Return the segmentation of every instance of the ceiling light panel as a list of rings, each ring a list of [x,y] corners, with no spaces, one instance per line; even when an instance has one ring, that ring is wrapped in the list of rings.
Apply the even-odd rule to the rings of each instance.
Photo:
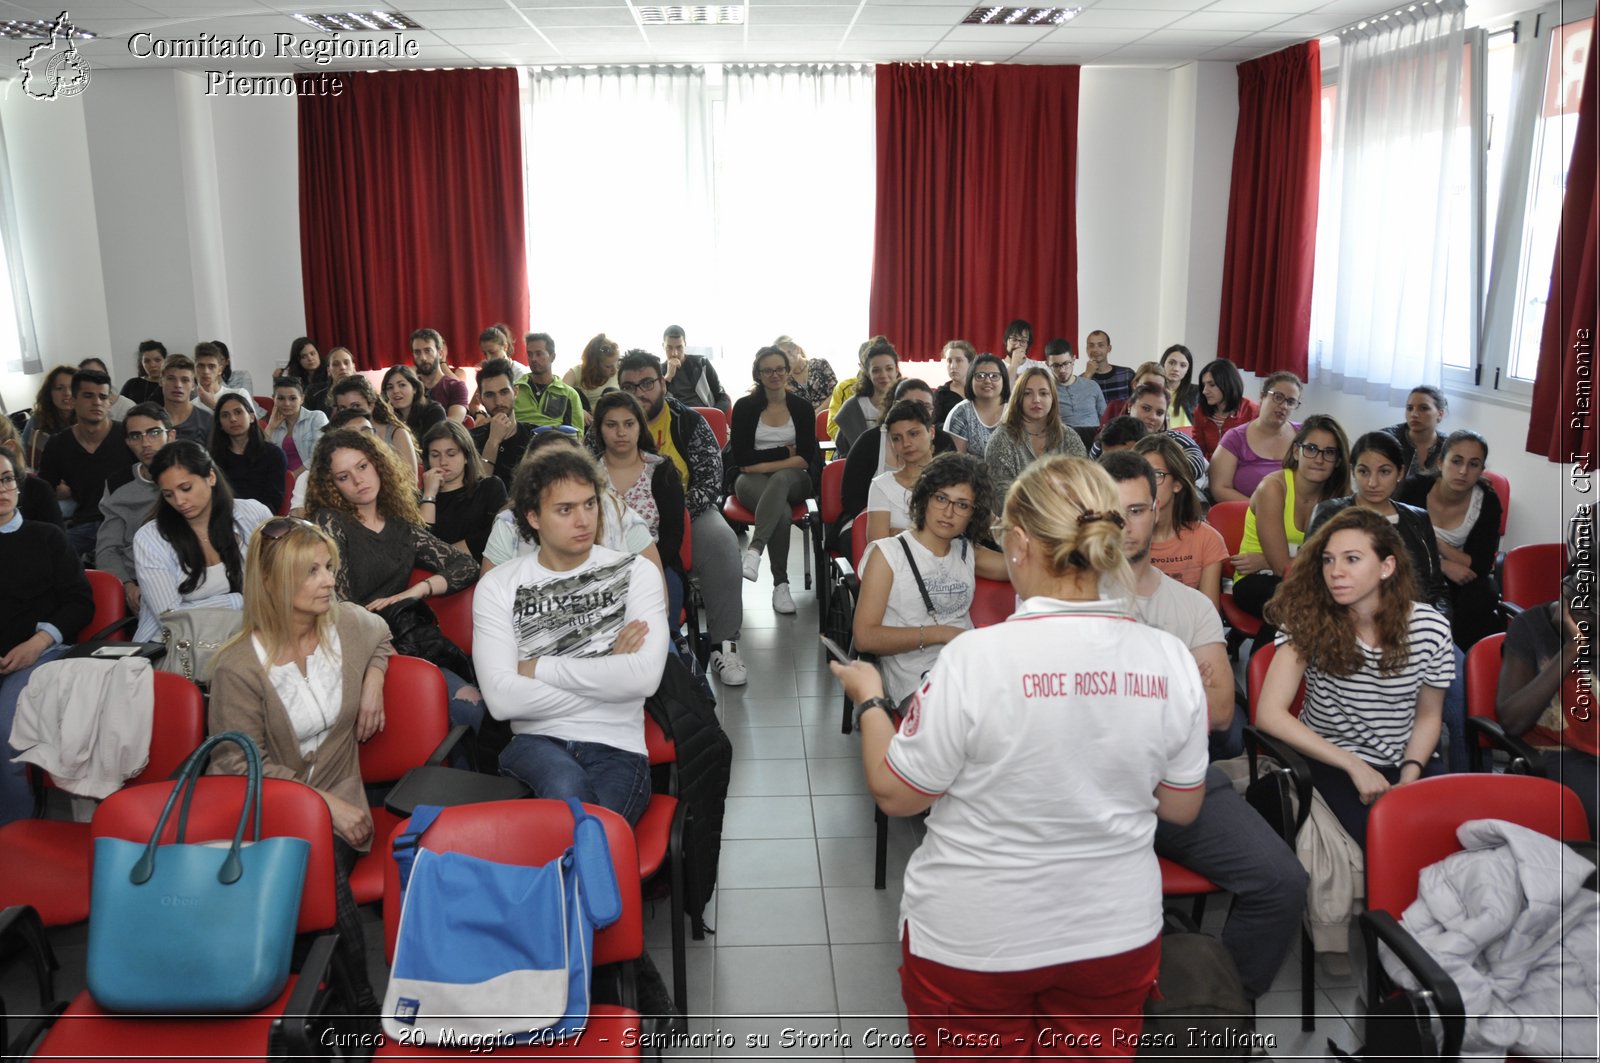
[[[292,17],[306,25],[328,33],[342,32],[349,33],[386,32],[420,29],[420,24],[408,16],[397,12],[382,10],[361,12],[329,13],[295,13]]]
[[[1035,26],[1058,25],[1071,19],[1081,12],[1082,7],[1024,7],[985,6],[972,9],[961,21],[966,25],[999,26]]]
[[[744,23],[746,8],[742,5],[698,6],[677,6],[644,5],[636,7],[640,22],[646,26],[677,25],[740,25]]]
[[[11,39],[50,39],[56,23],[56,19],[34,19],[30,20],[10,20],[0,21],[0,38]],[[85,40],[93,39],[97,36],[94,32],[86,31],[69,22],[68,32],[63,35],[72,39]]]

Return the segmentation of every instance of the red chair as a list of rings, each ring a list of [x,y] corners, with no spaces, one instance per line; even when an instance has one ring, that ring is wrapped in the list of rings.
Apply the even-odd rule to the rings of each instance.
[[[27,904],[35,909],[46,926],[66,925],[82,921],[89,915],[91,846],[90,823],[35,818],[15,821],[0,828],[0,852],[6,853],[7,873],[0,877],[0,909]],[[125,782],[125,787],[161,781],[174,772],[206,737],[206,711],[201,693],[193,682],[175,673],[154,671],[154,705],[148,761],[139,773]],[[36,816],[43,817],[44,789],[54,785],[47,773],[29,770],[39,786]]]
[[[726,447],[729,435],[729,425],[727,417],[720,408],[712,407],[693,407],[693,409],[705,419],[712,429],[716,437],[719,447]]]
[[[679,621],[685,627],[689,643],[698,659],[704,664],[705,657],[709,655],[709,648],[702,654],[702,638],[699,618],[704,599],[693,573],[693,548],[692,519],[686,506],[683,521],[684,530],[680,546],[679,561],[683,577],[682,602],[682,615]]]
[[[293,504],[293,495],[296,478],[293,473],[285,472],[285,479],[283,497],[278,508],[276,515],[280,517],[285,517],[289,515]]]
[[[1162,897],[1184,897],[1193,899],[1192,917],[1197,925],[1203,919],[1206,900],[1209,895],[1219,892],[1219,888],[1206,877],[1164,857],[1158,857]]]
[[[1476,773],[1484,771],[1483,755],[1486,750],[1501,749],[1511,758],[1506,771],[1513,774],[1544,775],[1541,755],[1525,742],[1508,734],[1498,720],[1497,703],[1499,676],[1503,658],[1504,633],[1496,633],[1485,637],[1471,647],[1466,656],[1466,729],[1478,739],[1468,745],[1470,771]]]
[[[275,398],[271,396],[263,396],[257,395],[252,397],[257,408],[268,411],[269,416],[275,405]]]
[[[1514,548],[1506,553],[1501,573],[1500,584],[1504,610],[1513,616],[1532,606],[1555,600],[1560,596],[1560,583],[1566,567],[1566,545],[1558,542],[1526,545]]]
[[[94,610],[89,621],[77,635],[75,641],[80,642],[99,640],[127,641],[131,632],[137,625],[137,617],[129,615],[124,586],[111,572],[95,569],[85,569],[92,594]]]
[[[818,499],[807,499],[807,506],[813,520],[817,522],[819,534],[814,538],[819,608],[819,631],[842,643],[849,637],[833,633],[829,621],[829,607],[838,576],[830,566],[830,553],[826,546],[829,530],[842,518],[842,487],[845,459],[836,459],[823,466]]]
[[[431,595],[423,600],[436,615],[442,634],[470,657],[473,644],[473,601],[476,583],[460,591],[442,595]],[[413,586],[431,577],[434,573],[422,568],[414,568],[408,585]]]
[[[361,778],[367,784],[395,783],[415,766],[442,764],[469,730],[465,725],[450,728],[447,690],[443,675],[435,665],[416,657],[396,655],[389,659],[384,685],[385,727],[357,747]],[[371,806],[373,829],[371,850],[360,856],[349,874],[351,889],[357,904],[370,904],[382,899],[383,875],[381,857],[401,817],[380,804]]]
[[[1440,1059],[1457,1059],[1464,1033],[1465,1010],[1459,989],[1439,965],[1398,922],[1402,913],[1416,898],[1421,871],[1462,849],[1456,830],[1469,820],[1489,818],[1508,821],[1557,839],[1585,841],[1589,839],[1587,820],[1579,795],[1552,780],[1506,775],[1453,774],[1427,778],[1387,791],[1374,804],[1368,816],[1366,858],[1366,907],[1358,922],[1367,957],[1365,1001],[1370,1008],[1396,993],[1379,960],[1378,941],[1388,946],[1431,996],[1430,1005],[1442,1022]],[[1368,1013],[1368,1042],[1373,1023],[1384,1021]]]
[[[1017,610],[1017,593],[1010,583],[978,577],[969,614],[975,628],[987,627],[1005,621]]]
[[[1509,515],[1511,496],[1510,482],[1504,475],[1486,469],[1482,474],[1482,478],[1489,483],[1497,495],[1501,504],[1501,516],[1499,530],[1501,536],[1505,535]]]
[[[820,449],[826,453],[834,451],[838,445],[828,432],[829,412],[825,409],[817,413],[815,421],[815,435]]]
[[[1230,556],[1238,554],[1241,546],[1249,503],[1238,501],[1227,501],[1212,504],[1205,520],[1223,536]],[[1221,609],[1225,623],[1245,638],[1254,638],[1260,630],[1263,621],[1236,606],[1231,591],[1222,592]],[[1232,578],[1234,573],[1230,560],[1223,560],[1223,576]],[[1237,650],[1237,643],[1230,641],[1230,649]]]
[[[445,809],[421,839],[421,846],[437,852],[452,851],[506,863],[540,865],[558,857],[572,842],[572,816],[565,802],[530,799],[455,806]],[[610,845],[613,866],[622,901],[622,915],[614,924],[595,932],[592,956],[594,967],[623,964],[625,981],[632,982],[632,965],[644,952],[637,854],[633,833],[622,816],[596,805],[585,808],[602,822]],[[611,1005],[593,1005],[584,1033],[559,1044],[495,1046],[495,1057],[515,1058],[638,1059],[640,1016],[633,1010]],[[384,921],[386,958],[392,963],[401,909],[398,873],[391,850],[386,849],[384,863]],[[386,1038],[375,1054],[375,1058],[469,1058],[461,1048],[418,1048]],[[409,818],[399,825],[407,829]]]
[[[641,883],[648,882],[666,869],[668,877],[675,1006],[680,1014],[688,1016],[686,942],[684,933],[685,911],[685,874],[683,840],[687,810],[677,796],[677,752],[674,740],[647,708],[645,716],[645,743],[653,777],[662,785],[654,786],[649,803],[633,830],[639,857],[638,875]]]
[[[1191,440],[1195,438],[1195,428],[1191,425],[1172,427],[1171,430],[1187,437]]]
[[[814,517],[816,499],[808,499],[804,502],[793,506],[791,512],[791,524],[801,530],[811,541],[802,551],[804,562],[804,587],[809,590],[813,585],[812,564],[813,558],[821,553],[823,540],[820,520]],[[723,515],[731,524],[749,526],[755,523],[755,514],[736,497],[730,496],[723,503]],[[864,521],[859,523],[864,527]]]
[[[321,934],[336,924],[332,827],[327,804],[313,789],[289,780],[266,778],[262,786],[261,835],[305,838],[310,850],[296,933],[318,935],[297,974],[292,974],[278,998],[256,1013],[200,1018],[181,1016],[136,1016],[105,1012],[83,991],[57,1016],[49,1003],[35,1025],[49,1028],[35,1050],[35,1058],[64,1059],[126,1058],[131,1053],[150,1058],[220,1061],[242,1057],[268,1058],[280,1033],[284,1042],[277,1055],[316,1056],[322,1016],[341,1007],[332,1000],[345,995],[333,981],[336,935]],[[147,842],[174,784],[165,782],[126,788],[103,801],[90,824],[91,838],[108,837]],[[201,777],[188,814],[187,841],[232,839],[246,791],[244,778],[236,776]],[[31,948],[40,984],[52,998],[55,959],[40,933]],[[0,920],[0,941],[27,923],[29,908],[12,908]],[[163,840],[175,841],[178,817],[168,818]],[[30,1030],[13,1044],[30,1044]]]

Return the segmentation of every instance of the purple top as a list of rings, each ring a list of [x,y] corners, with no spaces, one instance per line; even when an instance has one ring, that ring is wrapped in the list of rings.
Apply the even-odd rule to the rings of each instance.
[[[448,411],[452,406],[467,406],[469,399],[469,393],[466,384],[446,372],[438,383],[429,389],[429,397]]]
[[[1248,424],[1233,427],[1220,438],[1219,447],[1227,450],[1237,458],[1237,467],[1232,480],[1233,489],[1247,496],[1252,496],[1257,485],[1269,474],[1284,467],[1282,459],[1265,457],[1258,454],[1250,447],[1247,436]],[[1298,431],[1300,426],[1293,423],[1294,430]]]

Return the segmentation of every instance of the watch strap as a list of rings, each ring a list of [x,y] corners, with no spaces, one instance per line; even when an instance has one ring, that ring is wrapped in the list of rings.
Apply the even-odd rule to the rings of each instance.
[[[895,705],[884,696],[877,696],[865,700],[857,704],[854,717],[856,730],[860,731],[860,721],[864,712],[872,708],[882,708],[892,719],[895,713]]]

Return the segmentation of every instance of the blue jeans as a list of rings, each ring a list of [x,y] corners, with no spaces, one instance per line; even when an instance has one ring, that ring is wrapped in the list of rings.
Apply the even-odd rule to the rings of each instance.
[[[480,695],[476,693],[476,688],[452,671],[441,668],[440,670],[446,682],[449,701],[449,717],[452,726],[466,725],[475,733],[479,730],[484,711],[484,704]],[[473,692],[471,697],[460,696],[464,687]]]
[[[668,599],[667,620],[669,632],[676,633],[681,627],[681,613],[684,596],[683,578],[671,567],[664,567],[664,573]]]
[[[1156,853],[1208,878],[1217,886],[1234,894],[1235,900],[1220,939],[1235,960],[1246,995],[1253,1000],[1268,990],[1295,939],[1306,900],[1308,875],[1293,851],[1234,789],[1227,775],[1213,766],[1206,774],[1206,793],[1197,819],[1184,827],[1158,820],[1155,841]]]
[[[102,522],[98,520],[71,525],[65,529],[66,539],[77,557],[93,559],[95,552],[98,532]]]
[[[33,816],[34,801],[26,777],[26,765],[10,762],[15,751],[2,743],[10,736],[19,699],[35,669],[44,664],[61,656],[66,650],[65,645],[57,644],[42,653],[33,665],[0,679],[0,748],[4,748],[0,760],[0,825]]]
[[[1448,772],[1459,773],[1470,771],[1466,728],[1465,655],[1459,646],[1452,646],[1455,659],[1455,678],[1445,694],[1439,751],[1445,754]]]
[[[543,735],[517,734],[500,755],[500,773],[518,779],[530,787],[536,797],[558,799],[572,797],[613,810],[635,825],[647,806],[651,791],[648,757],[600,743],[565,740]]]

